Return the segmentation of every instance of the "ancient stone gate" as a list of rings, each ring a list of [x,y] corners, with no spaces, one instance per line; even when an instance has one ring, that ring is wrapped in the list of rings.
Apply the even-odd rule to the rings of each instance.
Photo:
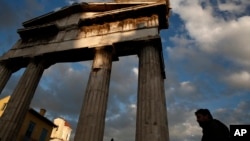
[[[93,60],[92,68],[89,78],[75,136],[75,141],[102,141],[104,132],[106,110],[112,61],[118,61],[120,56],[124,56],[137,54],[139,57],[139,74],[137,111],[136,134],[136,141],[169,141],[166,107],[164,89],[164,81],[165,77],[164,66],[162,55],[162,49],[159,31],[168,27],[169,4],[169,0],[117,0],[116,2],[104,3],[83,3],[75,4],[30,20],[23,23],[23,28],[18,30],[20,38],[13,47],[0,58],[0,92],[3,90],[12,73],[26,66],[25,71],[14,91],[6,109],[0,120],[0,141],[14,141],[17,134],[24,119],[24,115],[28,109],[40,79],[45,69],[56,63],[63,62],[73,62],[78,61]]]

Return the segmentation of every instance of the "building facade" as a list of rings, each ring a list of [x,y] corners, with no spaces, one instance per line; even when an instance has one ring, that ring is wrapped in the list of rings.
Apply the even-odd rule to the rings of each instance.
[[[40,110],[40,112],[35,111],[34,109],[30,108],[27,112],[25,116],[25,118],[23,122],[20,130],[18,133],[16,140],[19,141],[49,141],[52,130],[52,129],[57,126],[51,121],[45,117],[44,116],[46,111],[43,109]],[[10,96],[3,97],[5,98],[0,99],[0,119],[2,115],[8,104],[8,102],[10,98]]]
[[[58,126],[54,128],[53,129],[51,135],[51,141],[69,141],[70,139],[71,132],[72,130],[69,123],[64,119],[62,118],[57,118],[55,119],[54,120],[54,124]]]

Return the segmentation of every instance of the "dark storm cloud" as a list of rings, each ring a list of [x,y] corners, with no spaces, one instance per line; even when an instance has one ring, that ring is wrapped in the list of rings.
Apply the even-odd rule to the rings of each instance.
[[[131,57],[126,57],[120,58],[118,62],[113,62],[110,85],[109,100],[107,112],[107,117],[111,117],[118,114],[122,114],[123,112],[127,110],[127,105],[133,104],[136,102],[137,88],[137,78],[136,74],[132,71],[135,68],[137,68],[137,64],[138,60],[135,56],[129,56]],[[122,123],[126,120],[120,120],[120,124],[124,124]]]
[[[217,85],[210,85],[217,83],[218,85],[221,84],[218,80],[222,72],[226,70],[216,59],[218,57],[206,53],[198,49],[197,44],[195,44],[193,40],[186,39],[182,36],[178,37],[171,37],[171,39],[174,44],[175,48],[167,48],[168,58],[166,62],[167,70],[167,77],[165,86],[168,99],[169,98],[176,98],[180,100],[195,102],[200,102],[211,98],[221,92],[221,89],[219,92]]]
[[[110,138],[114,138],[118,140],[129,141],[134,140],[135,138],[135,131],[136,121],[135,123],[136,115],[136,108],[135,106],[127,105],[126,108],[126,110],[124,110],[115,115],[109,116],[108,116],[106,120],[105,137],[104,139],[106,140],[110,140]]]
[[[128,57],[121,57],[118,62],[113,62],[111,77],[109,101],[108,106],[106,120],[105,135],[104,140],[107,141],[111,139],[112,137],[118,140],[123,141],[130,141],[135,139],[135,119],[136,105],[135,107],[137,92],[137,75],[133,70],[137,69],[138,65],[138,61],[137,56],[130,56]]]
[[[17,16],[14,8],[15,7],[11,7],[10,4],[5,1],[0,1],[1,8],[0,9],[0,19],[2,19],[0,23],[0,28],[7,28],[11,27],[17,23],[18,21],[19,23],[19,19],[18,14]]]
[[[217,109],[214,113],[214,117],[223,120],[229,127],[229,125],[238,124],[249,124],[250,114],[248,111],[250,107],[250,100],[246,100],[239,103],[238,104],[235,108],[228,109],[224,108]]]
[[[137,78],[136,74],[132,71],[133,69],[138,67],[138,60],[136,56],[131,56],[129,57],[121,57],[119,61],[117,62],[113,62],[111,77],[110,94],[115,96],[113,97],[120,101],[118,102],[129,102],[129,97],[132,96],[132,97],[134,96],[137,89]]]
[[[38,3],[34,0],[26,0],[23,2],[16,2],[3,0],[1,1],[0,2],[1,7],[0,10],[0,18],[2,19],[0,23],[0,25],[1,29],[17,27],[15,28],[19,27],[17,26],[21,27],[21,22],[23,22],[28,19],[34,17],[37,13],[43,9],[43,6]]]
[[[1,18],[0,27],[0,37],[1,35],[0,42],[0,47],[1,45],[0,51],[0,55],[1,55],[13,46],[14,44],[18,39],[19,38],[17,32],[16,34],[17,29],[22,28],[22,22],[23,22],[31,18],[33,18],[41,13],[43,9],[43,6],[35,0],[14,1],[3,0],[1,0],[0,3],[0,20]]]
[[[57,64],[49,68],[49,70],[46,70],[42,79],[40,83],[40,92],[38,89],[36,96],[33,101],[35,102],[33,103],[35,107],[44,107],[48,109],[52,112],[58,113],[56,112],[58,112],[63,115],[76,115],[79,113],[85,90],[87,83],[89,73],[89,69],[84,69],[80,71],[71,69],[69,64],[65,63],[65,64],[61,63],[63,64]]]

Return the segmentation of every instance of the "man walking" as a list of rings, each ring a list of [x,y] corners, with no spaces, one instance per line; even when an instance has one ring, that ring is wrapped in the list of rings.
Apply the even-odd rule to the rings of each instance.
[[[203,135],[201,141],[229,141],[230,135],[229,129],[228,129],[226,125],[223,124],[223,123],[216,119],[213,119],[213,117],[208,109],[200,109],[195,112],[195,113],[197,120],[197,121],[202,129],[203,129]]]

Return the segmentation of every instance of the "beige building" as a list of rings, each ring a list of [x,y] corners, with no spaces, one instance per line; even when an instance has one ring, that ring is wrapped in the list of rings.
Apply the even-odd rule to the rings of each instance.
[[[50,136],[53,128],[57,126],[51,121],[44,116],[46,111],[47,110],[42,109],[41,108],[40,113],[31,108],[27,111],[27,112],[25,116],[24,122],[23,122],[20,130],[17,137],[17,141],[48,141],[50,140]],[[3,97],[5,98],[0,99],[0,119],[3,114],[8,104],[8,102],[10,98],[10,96]]]
[[[58,118],[54,119],[54,124],[55,124],[58,126],[56,127],[52,130],[51,139],[50,141],[69,141],[72,129],[71,129],[70,125],[65,119],[61,118]]]
[[[7,96],[1,99],[0,100],[0,118],[4,112],[5,108],[6,109],[8,101],[9,101],[10,97],[11,96]]]

